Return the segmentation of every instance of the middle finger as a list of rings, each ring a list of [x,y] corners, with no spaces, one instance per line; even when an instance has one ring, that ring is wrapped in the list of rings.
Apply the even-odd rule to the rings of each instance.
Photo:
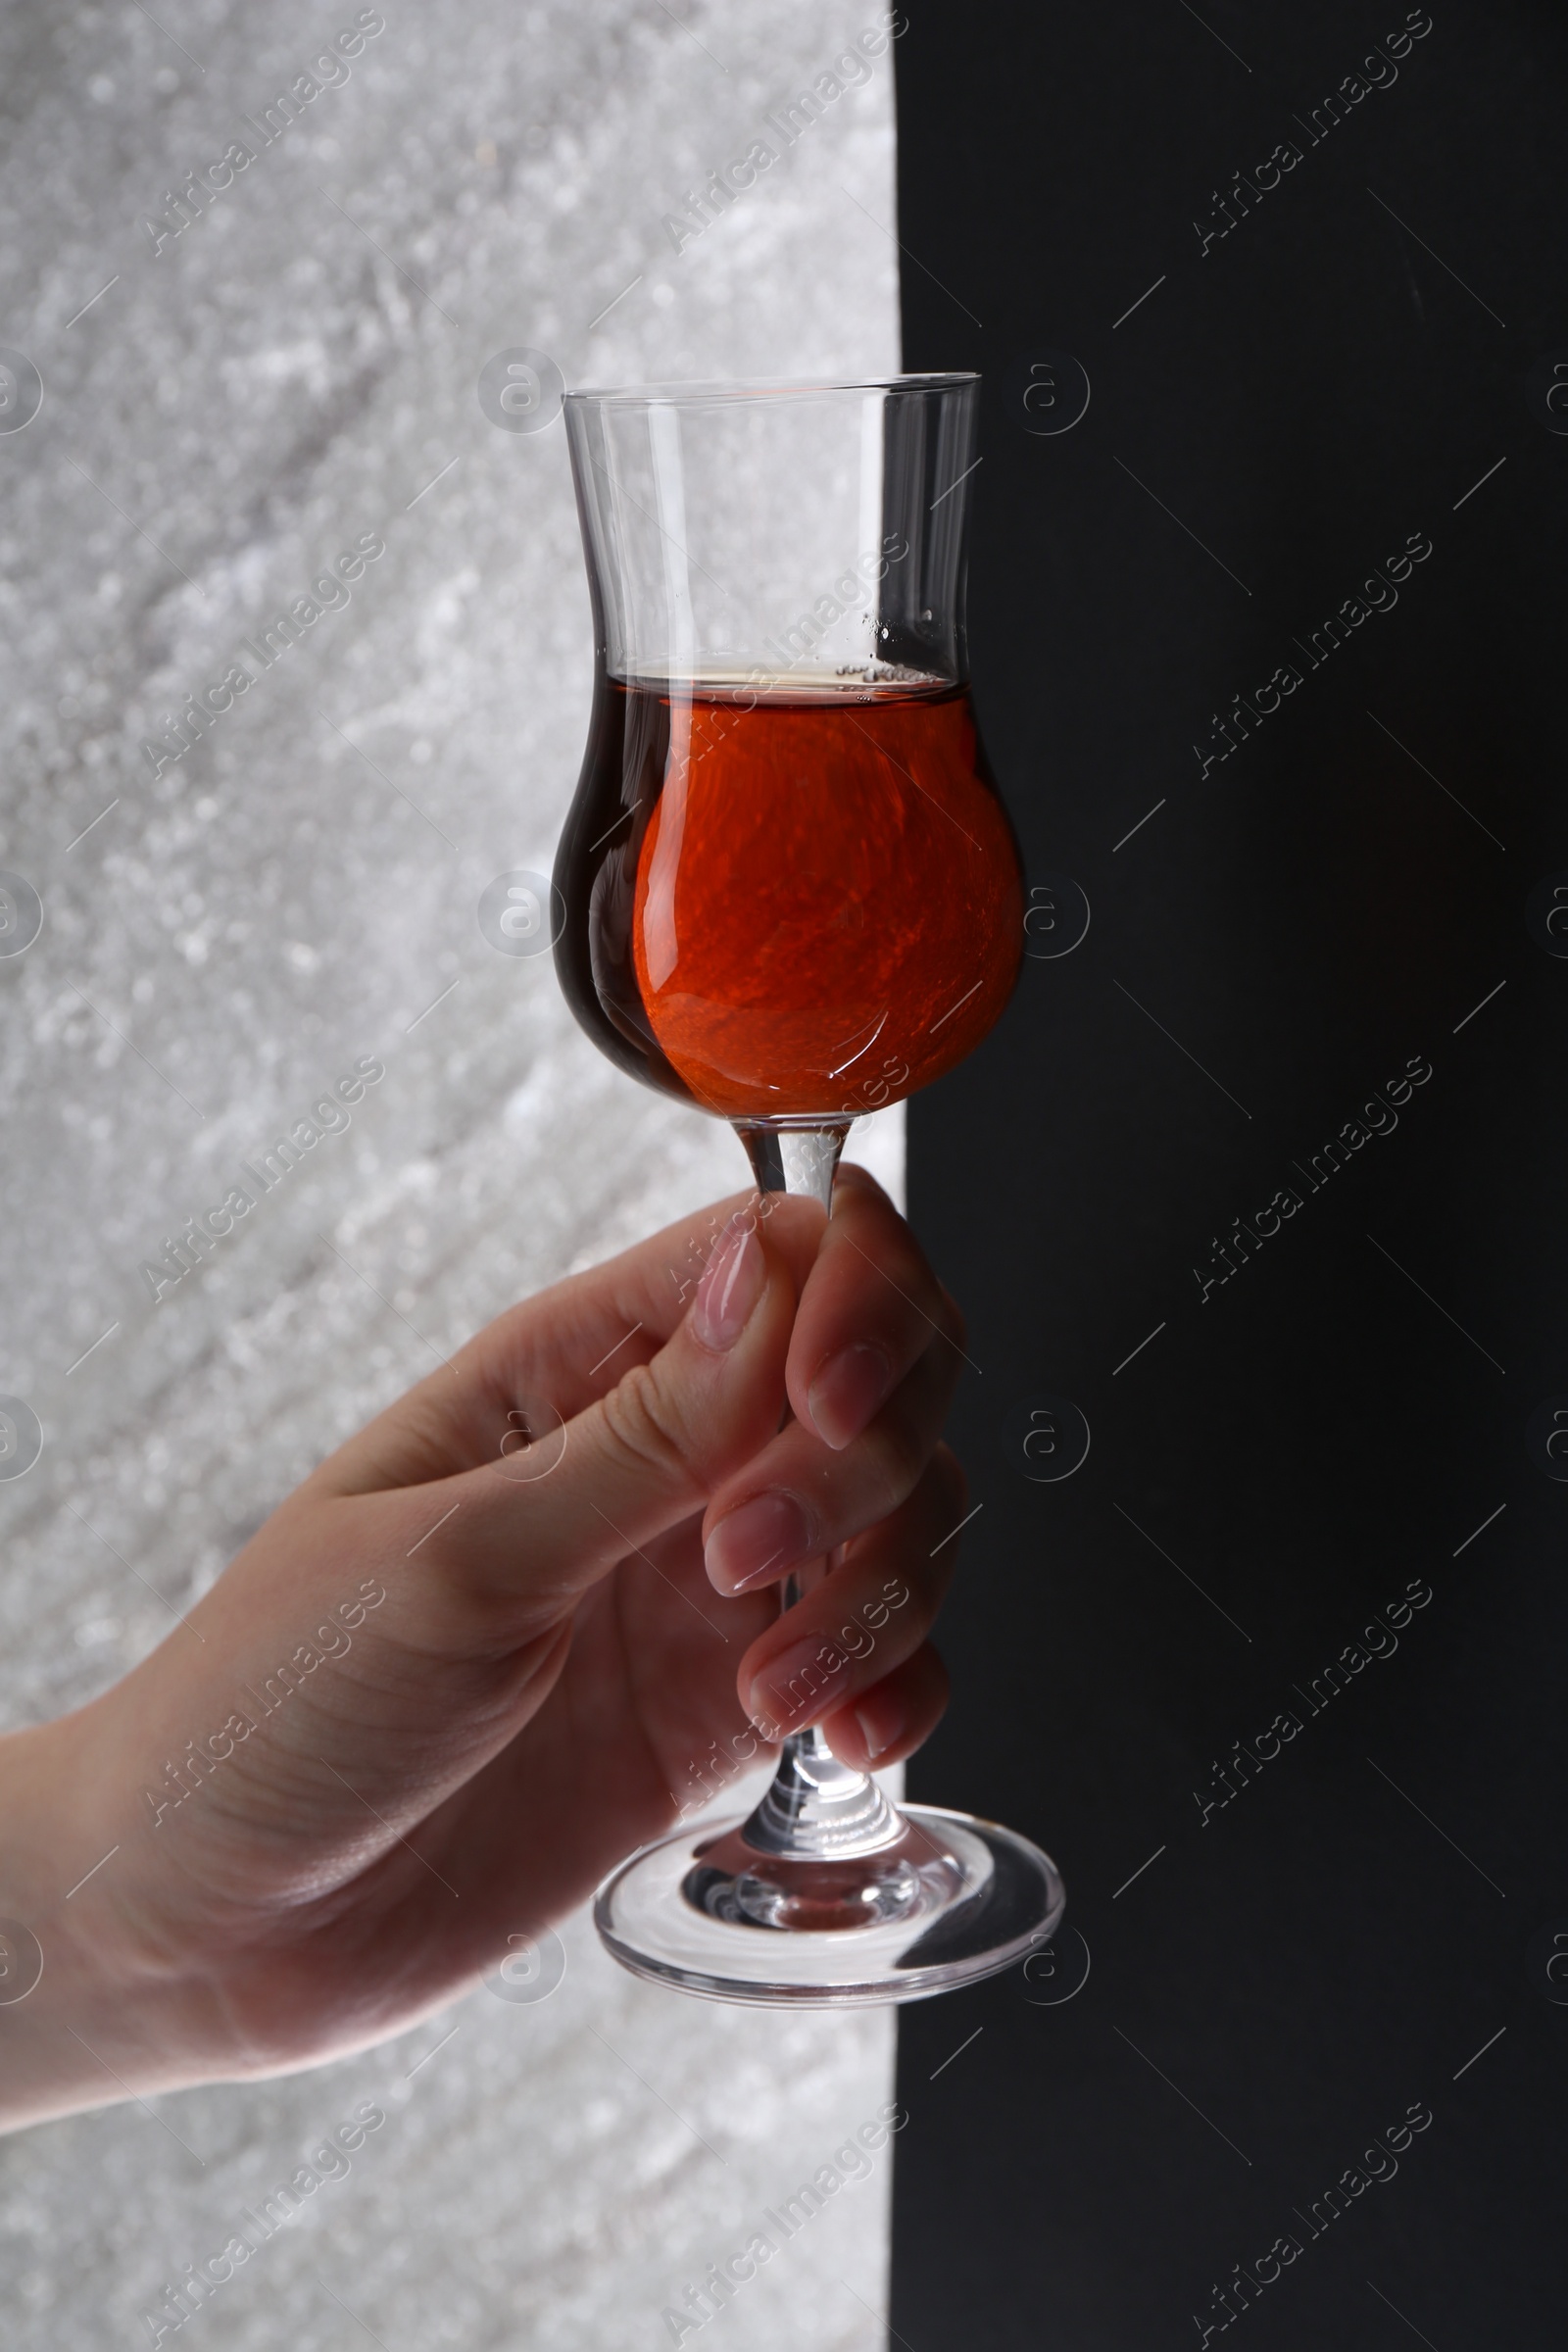
[[[870,1424],[843,1450],[834,1450],[799,1422],[790,1421],[762,1450],[715,1491],[704,1519],[705,1559],[711,1583],[726,1597],[777,1582],[803,1563],[820,1557],[890,1515],[906,1501],[926,1469],[945,1420],[956,1377],[957,1359],[944,1338],[935,1339]]]

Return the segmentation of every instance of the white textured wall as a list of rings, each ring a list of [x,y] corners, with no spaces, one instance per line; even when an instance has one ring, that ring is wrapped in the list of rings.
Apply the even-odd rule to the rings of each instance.
[[[500,870],[547,866],[574,779],[589,692],[589,626],[562,432],[505,434],[479,413],[476,371],[505,346],[542,347],[573,382],[761,372],[885,372],[897,362],[891,61],[834,106],[746,199],[676,257],[660,219],[875,15],[827,0],[597,0],[568,8],[387,1],[385,29],[195,227],[155,254],[140,218],[301,72],[356,9],[159,0],[155,10],[21,0],[0,19],[0,340],[42,371],[45,405],[25,430],[0,435],[0,862],[42,896],[42,934],[0,967],[0,1130],[4,1151],[0,1391],[27,1398],[46,1432],[38,1466],[0,1488],[0,1721],[14,1727],[82,1699],[140,1656],[320,1454],[508,1301],[739,1180],[734,1140],[612,1073],[573,1029],[546,963],[503,958],[479,935],[477,897]],[[28,2132],[0,2143],[0,2255],[8,2344],[31,2352],[147,2342],[142,2309],[363,2098],[380,2102],[387,2125],[179,2338],[225,2346],[570,2347],[658,2345],[660,2309],[889,2096],[889,2021],[776,2017],[682,2001],[623,1978],[575,1920],[562,1987],[538,2006],[474,1995],[397,2043],[286,2082],[196,2091]],[[840,2196],[706,2334],[749,2350],[880,2344],[888,2163]],[[388,1065],[354,1120],[154,1310],[137,1264],[359,1055]],[[192,753],[154,781],[140,742],[330,559],[369,532],[388,552]],[[870,1142],[897,1171],[899,1127]]]

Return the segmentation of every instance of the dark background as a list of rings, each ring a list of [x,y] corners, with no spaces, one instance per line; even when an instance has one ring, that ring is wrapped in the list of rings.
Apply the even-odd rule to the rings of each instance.
[[[969,1992],[902,2011],[893,2328],[911,2352],[989,2343],[1076,2352],[1156,2352],[1240,2328],[1252,2348],[1553,2345],[1562,2339],[1564,2008],[1551,2003],[1538,1931],[1568,1927],[1562,1689],[1568,1494],[1530,1455],[1526,1424],[1567,1386],[1567,968],[1525,921],[1531,891],[1568,865],[1561,695],[1568,453],[1537,364],[1568,359],[1568,28],[1557,10],[1433,0],[1432,30],[1316,145],[1310,114],[1407,15],[1397,7],[1053,4],[918,7],[898,45],[906,367],[981,368],[987,379],[969,608],[978,709],[1034,883],[1067,875],[1088,895],[1091,928],[1070,955],[1028,962],[1006,1018],[973,1061],[910,1106],[910,1214],[971,1323],[955,1435],[980,1504],[943,1630],[956,1693],[946,1726],[909,1771],[913,1795],[990,1813],[1040,1839],[1066,1874],[1069,1918],[1052,1953]],[[1083,1466],[1056,1484],[1027,1478],[1016,1418],[1043,1395],[1072,1400],[1093,1431]],[[1315,670],[1298,646],[1418,532],[1433,554]],[[1416,1055],[1433,1076],[1315,1193],[1300,1167]],[[1415,1579],[1432,1600],[1315,1715],[1300,1692]],[[1416,2102],[1433,2123],[1318,2236],[1301,2217]],[[1202,778],[1215,714],[1294,661],[1303,684]],[[1301,1731],[1204,1821],[1214,1763],[1289,1708]],[[1294,138],[1302,160],[1203,254],[1217,192]],[[1077,360],[1092,397],[1071,430],[1031,432],[1019,387],[1048,354],[1065,416]],[[1289,1185],[1302,1206],[1215,1288],[1215,1244]],[[1229,2320],[1212,2293],[1286,2234],[1302,2252]]]

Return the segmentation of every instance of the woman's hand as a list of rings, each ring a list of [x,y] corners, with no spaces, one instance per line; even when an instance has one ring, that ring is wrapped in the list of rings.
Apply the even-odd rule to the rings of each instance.
[[[927,1639],[964,1512],[962,1474],[938,1438],[961,1357],[959,1317],[886,1198],[862,1170],[842,1171],[830,1222],[807,1200],[731,1200],[514,1308],[331,1457],[276,1511],[170,1639],[121,1683],[74,1715],[0,1741],[0,1913],[36,1936],[45,1966],[36,1990],[0,2009],[0,2119],[14,2124],[154,2088],[284,2071],[375,2041],[439,2006],[589,1893],[602,1875],[783,1734],[818,1720],[846,1762],[896,1763],[928,1736],[944,1706],[945,1673]],[[776,1586],[803,1569],[808,1595],[780,1621]]]

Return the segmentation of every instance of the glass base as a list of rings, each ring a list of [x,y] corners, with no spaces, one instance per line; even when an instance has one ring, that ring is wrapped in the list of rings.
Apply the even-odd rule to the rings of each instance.
[[[751,2004],[820,2008],[903,2002],[938,1994],[1008,1968],[1055,1933],[1065,1905],[1062,1882],[1051,1859],[1024,1838],[995,1824],[942,1808],[906,1807],[891,1816],[895,1833],[871,1853],[807,1859],[765,1851],[743,1834],[752,1818],[740,1815],[677,1833],[632,1856],[606,1880],[596,1895],[594,1920],[612,1956],[635,1975],[705,1997]]]

